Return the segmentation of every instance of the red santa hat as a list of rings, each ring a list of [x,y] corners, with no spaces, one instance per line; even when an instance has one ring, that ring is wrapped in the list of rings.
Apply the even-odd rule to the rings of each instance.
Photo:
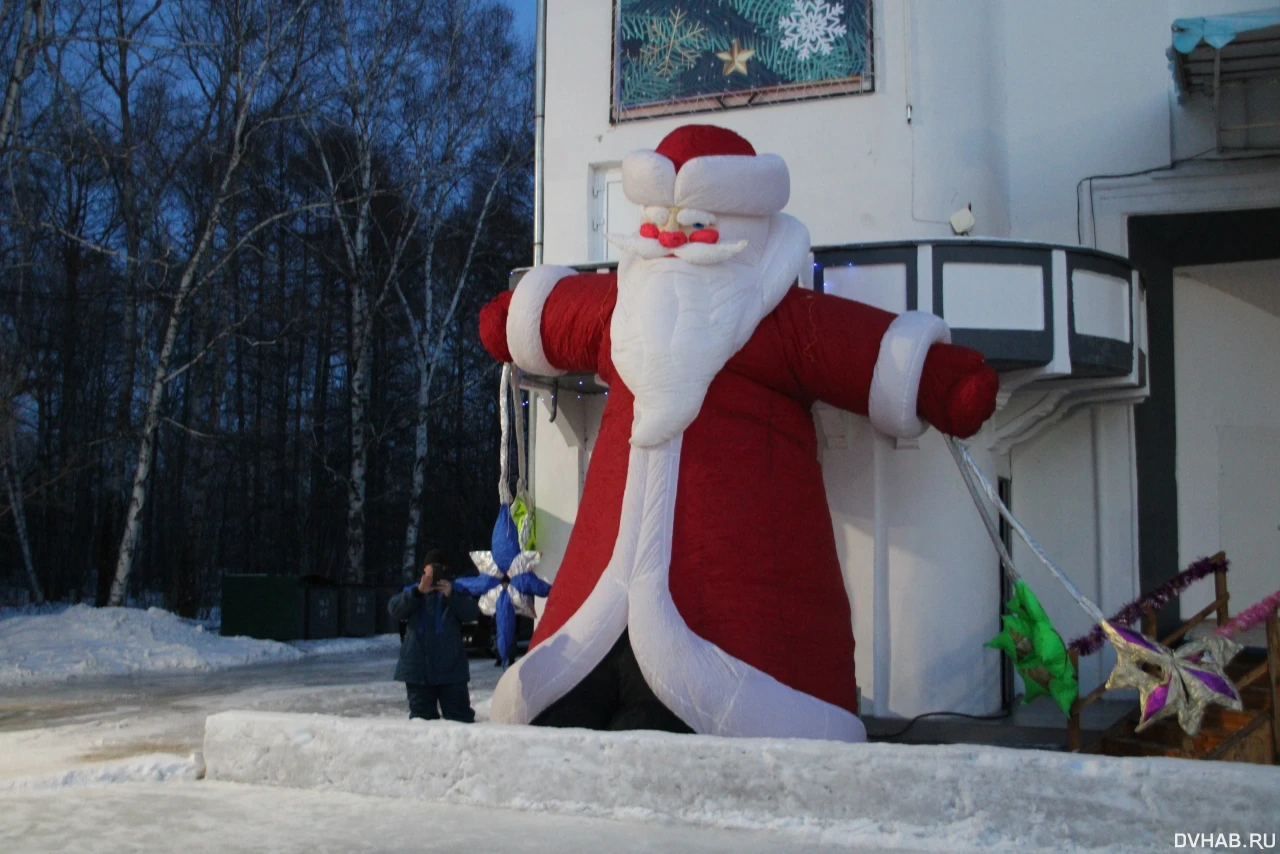
[[[685,125],[666,135],[655,150],[638,150],[625,155],[622,166],[624,192],[631,202],[644,206],[675,206],[731,215],[766,216],[780,211],[789,199],[789,174],[784,161],[775,154],[758,155],[748,141],[731,130],[711,125]]]

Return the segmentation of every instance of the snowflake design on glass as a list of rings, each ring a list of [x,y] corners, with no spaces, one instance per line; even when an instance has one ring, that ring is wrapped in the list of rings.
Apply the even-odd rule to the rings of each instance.
[[[656,76],[662,79],[669,79],[694,66],[701,53],[710,47],[708,32],[701,24],[688,21],[686,12],[678,8],[672,10],[669,18],[655,18],[649,22],[645,44],[641,51],[641,61],[650,68]]]
[[[829,55],[837,38],[847,33],[847,27],[840,19],[840,10],[822,0],[794,0],[790,15],[779,19],[779,26],[785,34],[781,42],[782,47],[796,52],[799,60],[806,60],[815,53]]]

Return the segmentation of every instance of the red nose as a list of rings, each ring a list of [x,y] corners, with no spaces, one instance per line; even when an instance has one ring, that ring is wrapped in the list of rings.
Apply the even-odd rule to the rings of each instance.
[[[687,236],[682,232],[678,231],[662,231],[658,236],[659,243],[665,248],[676,248],[685,244],[688,240]]]
[[[693,231],[689,236],[689,241],[693,243],[702,243],[713,244],[718,243],[719,238],[719,234],[718,230],[710,228],[704,228]]]

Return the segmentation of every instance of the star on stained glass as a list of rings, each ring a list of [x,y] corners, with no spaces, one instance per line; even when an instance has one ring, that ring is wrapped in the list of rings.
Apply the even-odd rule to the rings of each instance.
[[[1235,711],[1243,708],[1238,691],[1224,672],[1225,665],[1241,650],[1240,645],[1226,637],[1215,634],[1183,645],[1175,651],[1130,630],[1102,621],[1101,628],[1117,651],[1117,662],[1106,684],[1106,689],[1135,688],[1139,690],[1141,719],[1135,731],[1141,731],[1158,720],[1175,716],[1184,732],[1193,736],[1198,733],[1207,707],[1212,703]],[[1158,671],[1154,675],[1144,670],[1142,665],[1150,665]]]
[[[724,62],[722,76],[728,76],[734,73],[740,73],[747,77],[748,74],[747,61],[755,55],[755,49],[745,49],[740,46],[739,40],[735,38],[729,51],[716,52],[716,57]]]

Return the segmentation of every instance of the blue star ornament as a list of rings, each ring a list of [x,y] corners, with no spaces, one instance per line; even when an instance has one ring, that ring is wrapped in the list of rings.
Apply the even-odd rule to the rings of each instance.
[[[481,574],[474,577],[460,578],[454,581],[455,586],[476,597],[481,611],[495,618],[498,650],[505,667],[508,663],[515,636],[516,614],[531,618],[535,616],[534,597],[546,597],[552,586],[535,573],[541,555],[535,551],[520,550],[516,530],[508,505],[502,504],[493,534],[490,551],[474,551],[469,554]]]
[[[535,616],[533,596],[546,596],[551,586],[534,573],[541,554],[535,551],[522,551],[515,556],[505,572],[499,567],[491,551],[476,551],[469,554],[482,575],[467,581],[485,579],[480,583],[486,588],[477,598],[482,612],[491,616],[496,613],[498,600],[504,591],[509,595],[514,613],[531,618]]]

